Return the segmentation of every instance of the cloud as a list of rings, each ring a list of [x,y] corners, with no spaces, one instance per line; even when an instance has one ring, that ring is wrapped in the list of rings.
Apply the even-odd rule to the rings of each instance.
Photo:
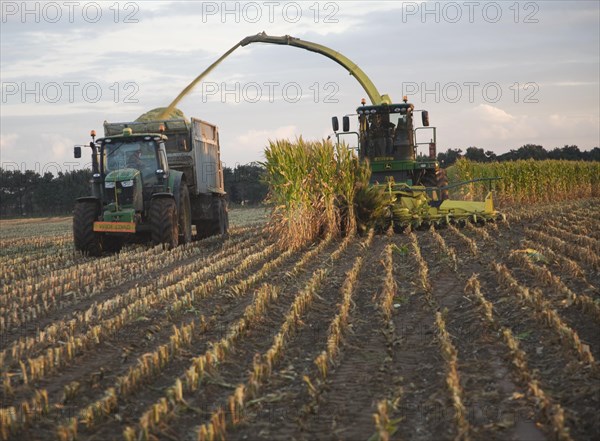
[[[265,159],[263,153],[268,144],[268,140],[285,139],[292,139],[301,135],[301,131],[296,125],[288,125],[269,130],[261,130],[251,129],[234,138],[235,143],[230,143],[228,149],[228,157],[236,157],[236,163],[242,164],[248,162]]]
[[[50,147],[53,157],[58,158],[66,156],[66,155],[69,150],[75,143],[70,139],[63,136],[59,134],[53,133],[42,133],[40,136],[45,145]]]
[[[474,111],[480,118],[483,122],[493,124],[504,124],[508,123],[513,122],[515,118],[502,109],[492,106],[488,104],[481,104],[475,108]]]
[[[403,22],[400,2],[370,2],[367,9],[362,2],[297,2],[303,9],[302,19],[294,24],[282,17],[283,2],[277,6],[273,23],[264,15],[257,24],[222,15],[223,2],[136,2],[138,23],[124,23],[124,3],[120,3],[122,20],[114,24],[111,3],[103,3],[103,20],[96,24],[84,22],[79,5],[75,23],[23,23],[18,16],[1,27],[0,51],[3,84],[14,83],[21,87],[19,94],[3,96],[0,120],[2,124],[2,159],[35,164],[40,161],[73,162],[68,136],[83,144],[91,127],[101,132],[102,121],[128,121],[149,109],[168,104],[190,81],[241,38],[264,31],[271,35],[288,34],[324,45],[347,56],[367,73],[379,90],[399,99],[403,81],[431,85],[446,82],[499,83],[504,93],[500,102],[483,101],[478,88],[474,101],[419,103],[418,96],[410,98],[419,109],[426,105],[438,130],[438,146],[458,148],[473,145],[501,152],[531,142],[549,147],[576,144],[583,148],[597,147],[599,135],[598,76],[598,38],[590,38],[598,29],[598,2],[545,2],[538,12],[539,24],[515,23],[509,3],[501,4],[504,14],[499,24],[483,21],[479,5],[475,23],[470,23],[466,13],[460,23],[436,23],[431,15],[425,23],[420,13]],[[219,125],[223,159],[242,163],[261,159],[268,138],[293,137],[300,133],[310,139],[330,133],[330,116],[352,113],[364,93],[354,78],[329,59],[297,48],[255,44],[240,48],[205,79],[219,85],[239,82],[242,88],[250,83],[296,82],[302,86],[302,99],[293,105],[282,98],[280,85],[271,103],[265,86],[260,101],[223,99],[220,92],[206,98],[200,86],[178,105],[185,113]],[[49,82],[59,83],[66,97],[65,82],[97,83],[104,93],[100,102],[85,101],[80,85],[72,102],[64,98],[55,104],[23,93],[23,82],[28,89],[39,83],[42,91]],[[536,105],[525,103],[531,91],[523,87],[531,81],[539,86]],[[127,102],[129,81],[138,85],[137,103]],[[330,82],[340,87],[334,102],[325,103]],[[220,13],[202,16],[202,6],[217,5]],[[519,102],[515,101],[513,83],[520,84]],[[337,9],[333,23],[326,22],[326,16]],[[315,4],[321,9],[317,24],[314,18]],[[314,90],[319,92],[319,100],[313,100]],[[257,2],[267,13],[265,2]],[[246,3],[236,2],[242,9]]]
[[[18,138],[19,139],[20,135],[16,133],[9,133],[5,134],[3,132],[0,136],[0,152],[5,155],[8,151],[12,150],[16,147]]]
[[[236,140],[239,144],[240,147],[251,147],[259,145],[262,148],[266,146],[265,143],[269,140],[283,139],[294,138],[295,136],[299,136],[299,128],[293,125],[288,125],[272,130],[251,130],[237,137]]]

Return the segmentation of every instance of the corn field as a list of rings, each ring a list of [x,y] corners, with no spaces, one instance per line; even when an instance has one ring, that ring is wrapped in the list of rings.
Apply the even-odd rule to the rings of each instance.
[[[271,141],[269,147],[265,150],[267,179],[270,189],[269,201],[275,206],[270,226],[274,235],[281,238],[281,246],[296,248],[321,236],[336,236],[342,231],[354,231],[357,227],[357,215],[355,209],[356,193],[367,190],[370,174],[368,166],[359,162],[355,154],[343,144],[335,146],[329,141],[313,142],[300,138],[293,142],[282,140]]]
[[[506,222],[384,234],[334,234],[344,216],[342,200],[351,200],[351,188],[324,190],[318,203],[324,219],[336,218],[333,229],[283,249],[266,218],[244,219],[233,211],[229,237],[214,237],[170,250],[129,244],[120,253],[90,259],[73,252],[70,218],[0,222],[0,364],[2,377],[0,432],[1,440],[239,440],[252,439],[437,440],[592,439],[600,430],[597,414],[600,389],[600,201],[596,198],[558,204],[510,208]],[[322,160],[338,168],[340,159],[330,146],[319,146]],[[314,185],[322,176],[303,176],[303,186]],[[303,202],[305,188],[289,189]],[[291,195],[271,195],[283,205]],[[278,169],[281,174],[293,172],[292,165]]]
[[[494,183],[495,196],[501,203],[510,204],[563,201],[586,197],[600,197],[600,163],[594,162],[555,160],[546,160],[542,161],[526,160],[485,163],[479,163],[460,158],[452,168],[451,174],[454,180],[463,181],[486,177],[501,177],[502,179]],[[480,200],[484,197],[487,190],[485,186],[472,184],[462,193],[476,200]]]

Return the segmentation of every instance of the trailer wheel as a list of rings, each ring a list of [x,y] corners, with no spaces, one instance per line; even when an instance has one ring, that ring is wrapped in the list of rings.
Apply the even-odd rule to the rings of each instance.
[[[76,202],[73,217],[73,230],[75,249],[81,251],[84,255],[95,256],[100,256],[102,252],[102,235],[93,231],[93,223],[97,220],[98,208],[97,203],[89,201]]]
[[[185,244],[191,242],[192,238],[191,213],[191,207],[188,186],[183,182],[180,187],[180,201],[178,226],[179,232],[179,244]]]
[[[198,221],[200,222],[195,222],[194,225],[196,228],[196,234],[194,238],[196,240],[201,240],[211,236],[210,224],[204,221]]]
[[[221,198],[219,201],[219,235],[226,235],[228,232],[229,223],[228,220],[228,216],[227,205],[225,200]]]
[[[166,248],[171,249],[178,245],[178,219],[176,205],[174,199],[168,198],[158,198],[153,200],[150,209],[149,216],[150,220],[152,241],[154,245],[164,244]]]

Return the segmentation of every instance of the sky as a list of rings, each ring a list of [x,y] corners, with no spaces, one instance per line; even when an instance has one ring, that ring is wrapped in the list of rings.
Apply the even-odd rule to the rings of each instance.
[[[102,134],[102,122],[132,121],[147,110],[168,105],[188,83],[242,38],[263,31],[270,35],[289,35],[324,45],[347,56],[367,74],[380,91],[399,103],[405,94],[417,109],[428,109],[431,125],[437,127],[438,151],[476,146],[499,154],[532,142],[548,149],[574,144],[585,150],[600,146],[600,2],[592,1],[337,2],[327,1],[291,2],[186,2],[72,1],[43,2],[1,1],[0,46],[1,81],[0,122],[0,168],[57,173],[87,166],[90,158],[73,159],[73,145],[89,143],[91,128]],[[331,117],[354,114],[366,92],[343,68],[328,58],[298,48],[254,43],[237,49],[203,80],[178,106],[186,114],[218,125],[223,165],[230,166],[264,160],[263,152],[270,139],[289,138],[322,139],[332,134]]]

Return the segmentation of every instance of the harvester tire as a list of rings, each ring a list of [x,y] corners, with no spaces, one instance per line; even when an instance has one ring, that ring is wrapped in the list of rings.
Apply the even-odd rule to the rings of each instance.
[[[178,232],[178,220],[176,203],[174,199],[168,198],[159,198],[152,201],[149,216],[150,220],[152,241],[154,245],[164,244],[166,248],[171,249],[177,246],[179,237]]]
[[[448,181],[446,170],[439,168],[437,174],[436,173],[438,185],[437,183],[438,188],[439,187],[443,187],[447,186],[449,182]],[[449,191],[446,189],[441,191],[441,199],[442,201],[448,199],[449,199]]]
[[[422,179],[422,185],[429,187],[444,187],[448,185],[448,181],[445,169],[438,168],[434,173],[427,173]],[[441,190],[438,194],[438,198],[440,202],[445,200],[449,198],[449,193],[447,189]]]
[[[183,244],[190,243],[192,239],[191,210],[191,206],[189,192],[187,185],[185,183],[181,183],[179,200],[180,206],[178,211],[179,217],[178,221],[179,237],[179,244]]]
[[[102,235],[93,231],[93,223],[97,220],[98,210],[98,204],[90,201],[76,202],[73,217],[73,231],[75,248],[80,251],[85,255],[92,256],[100,256],[102,253]]]

